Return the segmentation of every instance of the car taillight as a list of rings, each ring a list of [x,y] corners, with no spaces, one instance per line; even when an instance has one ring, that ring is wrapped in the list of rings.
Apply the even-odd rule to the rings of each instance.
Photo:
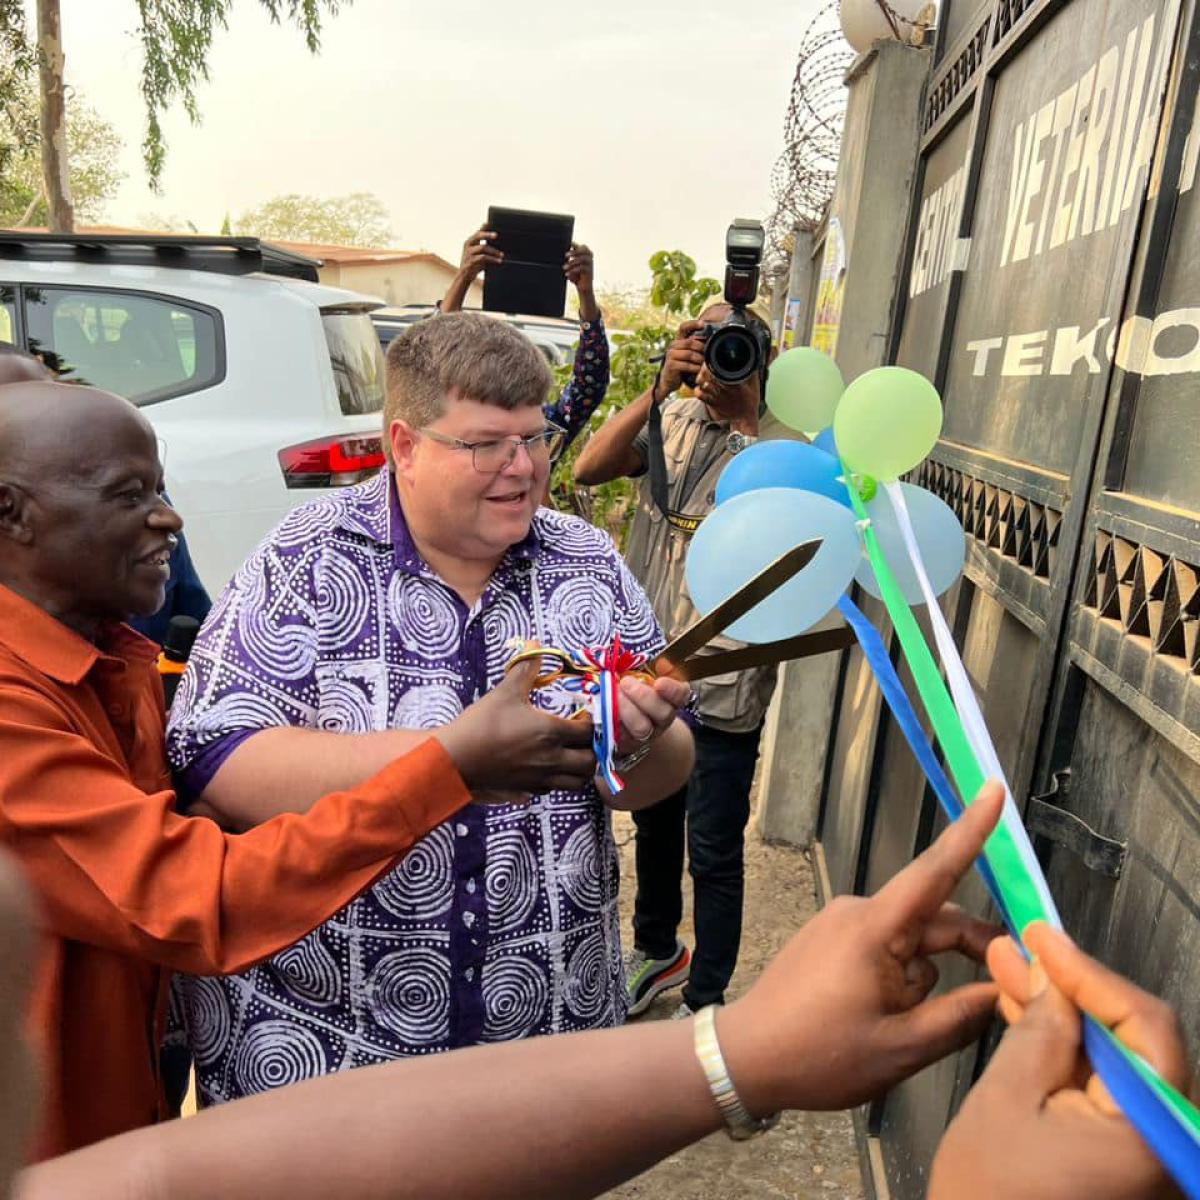
[[[324,488],[352,485],[369,478],[384,466],[386,461],[380,436],[320,439],[279,450],[278,457],[287,487],[291,489]]]

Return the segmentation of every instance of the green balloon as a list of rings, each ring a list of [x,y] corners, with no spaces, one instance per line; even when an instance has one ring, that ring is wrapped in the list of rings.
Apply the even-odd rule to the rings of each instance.
[[[812,347],[798,347],[781,354],[770,367],[765,397],[768,407],[783,424],[797,431],[822,430],[830,425],[840,398],[846,389],[842,374],[833,359]]]
[[[848,386],[837,408],[833,422],[834,434],[840,455],[850,470],[884,481],[894,481],[924,460],[936,444],[942,427],[943,413],[941,400],[932,383],[918,373],[899,367],[883,367],[865,373]]]

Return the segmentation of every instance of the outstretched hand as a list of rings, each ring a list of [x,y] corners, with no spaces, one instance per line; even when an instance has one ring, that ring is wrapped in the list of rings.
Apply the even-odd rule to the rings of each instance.
[[[990,783],[959,818],[917,859],[871,898],[838,897],[791,940],[746,996],[720,1015],[718,1031],[734,1081],[750,1111],[759,1116],[783,1108],[822,1110],[851,1107],[869,1099],[936,1060],[971,1043],[983,1033],[994,1012],[998,991],[990,982],[973,983],[941,995],[931,995],[939,976],[933,957],[953,950],[979,962],[1000,928],[972,918],[947,900],[973,865],[1001,814],[1003,791]]]

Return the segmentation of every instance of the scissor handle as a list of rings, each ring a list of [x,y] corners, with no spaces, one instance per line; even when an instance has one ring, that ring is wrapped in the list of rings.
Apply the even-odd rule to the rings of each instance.
[[[520,663],[535,660],[539,662],[548,658],[560,664],[556,669],[539,673],[532,684],[532,688],[543,688],[568,675],[580,675],[577,666],[565,652],[549,647],[535,647],[518,652],[504,665],[506,674]]]

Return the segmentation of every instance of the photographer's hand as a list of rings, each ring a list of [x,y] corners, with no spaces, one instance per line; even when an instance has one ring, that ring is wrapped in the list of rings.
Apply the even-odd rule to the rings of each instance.
[[[704,341],[694,335],[703,328],[704,322],[690,319],[681,325],[676,338],[667,351],[654,396],[655,401],[660,403],[682,386],[685,376],[696,378],[704,367]]]

